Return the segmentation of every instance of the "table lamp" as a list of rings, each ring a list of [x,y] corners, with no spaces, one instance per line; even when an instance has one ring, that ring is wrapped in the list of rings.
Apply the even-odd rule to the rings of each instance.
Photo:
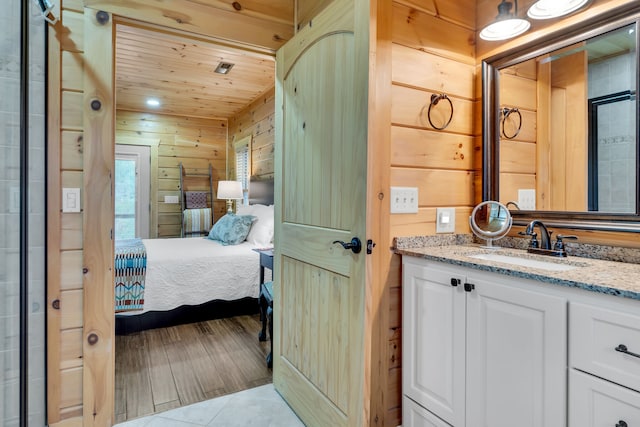
[[[227,199],[227,214],[233,213],[233,200],[243,199],[243,194],[242,185],[240,181],[218,181],[217,199]]]

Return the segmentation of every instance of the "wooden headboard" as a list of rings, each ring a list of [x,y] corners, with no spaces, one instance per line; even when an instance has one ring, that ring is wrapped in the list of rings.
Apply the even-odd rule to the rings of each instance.
[[[253,177],[251,177],[249,185],[249,204],[257,204],[272,205],[274,202],[274,179],[260,179]]]

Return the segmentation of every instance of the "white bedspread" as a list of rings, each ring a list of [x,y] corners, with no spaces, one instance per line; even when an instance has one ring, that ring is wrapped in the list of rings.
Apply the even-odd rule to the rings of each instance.
[[[182,305],[197,305],[213,300],[235,300],[247,297],[257,298],[259,294],[259,254],[252,250],[255,246],[247,242],[238,245],[224,246],[217,242],[206,238],[176,238],[172,239],[143,239],[147,254],[147,269],[143,311],[118,313],[124,315],[134,315],[149,311],[164,311],[173,309]]]

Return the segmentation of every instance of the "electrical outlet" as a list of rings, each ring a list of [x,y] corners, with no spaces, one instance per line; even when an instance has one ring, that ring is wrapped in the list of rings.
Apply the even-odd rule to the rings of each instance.
[[[519,209],[524,210],[536,210],[536,194],[535,189],[518,189],[518,205]]]
[[[436,233],[455,233],[455,208],[436,208]]]
[[[414,187],[391,187],[390,196],[391,194],[391,213],[418,213],[418,188]]]

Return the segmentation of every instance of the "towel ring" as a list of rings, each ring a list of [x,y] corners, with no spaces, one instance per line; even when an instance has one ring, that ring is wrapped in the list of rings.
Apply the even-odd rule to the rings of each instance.
[[[501,122],[502,134],[505,138],[511,140],[518,136],[521,130],[522,124],[522,117],[521,113],[518,108],[510,108],[506,107],[501,110],[503,117]],[[517,113],[519,120],[518,127],[513,135],[507,135],[505,129],[505,123],[507,119],[512,113]]]
[[[435,95],[437,94],[432,94],[430,104],[428,110],[428,119],[429,123],[434,129],[439,130],[444,130],[450,123],[453,117],[454,112],[454,108],[451,99],[445,94]],[[436,126],[432,121],[431,116],[431,111],[433,106],[437,105],[440,100],[444,99],[448,101],[450,105],[451,109],[451,113],[449,118],[443,126],[441,127]]]

